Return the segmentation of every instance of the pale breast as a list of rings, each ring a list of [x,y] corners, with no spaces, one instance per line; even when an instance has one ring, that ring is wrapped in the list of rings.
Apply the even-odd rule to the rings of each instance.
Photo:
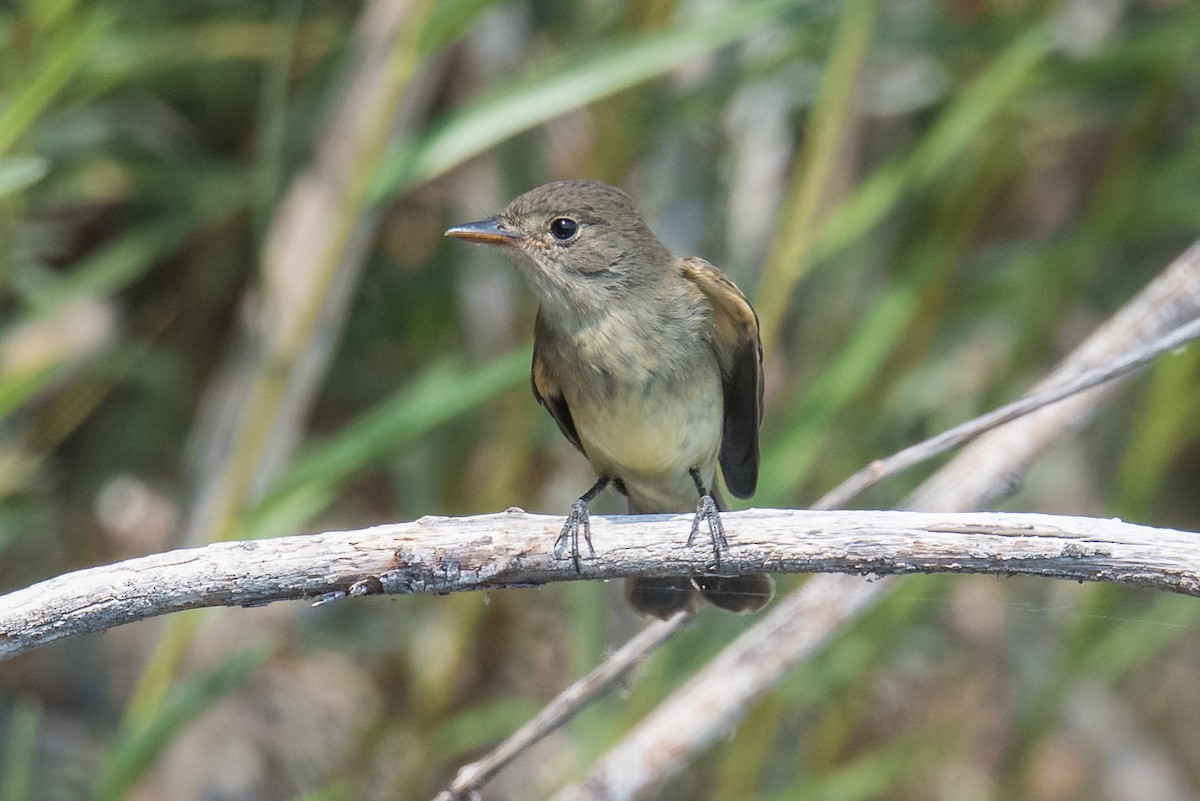
[[[632,505],[644,511],[684,511],[694,503],[696,492],[688,470],[700,468],[711,483],[722,435],[723,395],[720,369],[698,325],[672,324],[670,332],[658,331],[654,337],[629,337],[631,321],[615,314],[603,324],[571,337],[576,380],[563,381],[562,388],[587,456],[599,474],[619,476],[628,488]]]

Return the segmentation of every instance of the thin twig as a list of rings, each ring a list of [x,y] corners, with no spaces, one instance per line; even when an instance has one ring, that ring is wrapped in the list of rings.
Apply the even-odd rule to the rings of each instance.
[[[880,481],[959,446],[995,428],[1056,402],[1134,372],[1164,354],[1177,349],[1200,336],[1200,318],[1183,325],[1157,340],[1136,348],[1120,358],[1087,371],[1061,384],[1037,390],[1022,398],[900,451],[884,459],[877,460],[853,475],[821,498],[812,508],[819,509],[838,508]]]

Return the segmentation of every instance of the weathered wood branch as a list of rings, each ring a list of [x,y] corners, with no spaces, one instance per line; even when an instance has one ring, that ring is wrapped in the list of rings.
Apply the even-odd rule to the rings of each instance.
[[[685,545],[691,516],[655,515],[593,518],[592,535],[597,551],[583,560],[582,574],[551,553],[562,519],[513,511],[465,518],[434,517],[362,530],[213,545],[158,554],[67,574],[0,597],[0,657],[8,657],[64,637],[101,630],[157,615],[203,606],[253,606],[286,599],[329,600],[347,595],[431,593],[522,587],[575,579],[608,579],[637,575],[719,572],[830,572],[877,575],[928,572],[1023,574],[1144,586],[1200,596],[1200,535],[1101,519],[1014,513],[941,514],[854,511],[748,510],[724,515],[731,545],[717,566],[712,549]]]

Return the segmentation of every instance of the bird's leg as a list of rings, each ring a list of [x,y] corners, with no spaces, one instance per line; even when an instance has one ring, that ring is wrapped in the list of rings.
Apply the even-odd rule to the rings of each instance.
[[[689,473],[693,480],[699,495],[699,502],[687,543],[690,547],[698,533],[701,522],[707,521],[714,553],[715,564],[719,567],[721,550],[727,549],[728,545],[725,535],[717,504],[710,489],[705,488],[699,468],[690,468]]]
[[[570,555],[577,573],[581,572],[581,556],[579,546],[579,536],[581,528],[590,553],[594,553],[590,536],[589,503],[602,491],[607,487],[611,480],[608,476],[601,476],[593,486],[573,503],[569,514],[555,545],[555,556],[560,559],[564,558],[566,548],[570,548]]]

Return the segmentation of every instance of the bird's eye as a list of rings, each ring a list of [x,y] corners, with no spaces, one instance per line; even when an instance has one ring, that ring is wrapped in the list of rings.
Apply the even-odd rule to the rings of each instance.
[[[568,218],[556,218],[549,223],[549,231],[552,237],[560,242],[564,242],[573,238],[578,231],[579,227],[578,223]]]

